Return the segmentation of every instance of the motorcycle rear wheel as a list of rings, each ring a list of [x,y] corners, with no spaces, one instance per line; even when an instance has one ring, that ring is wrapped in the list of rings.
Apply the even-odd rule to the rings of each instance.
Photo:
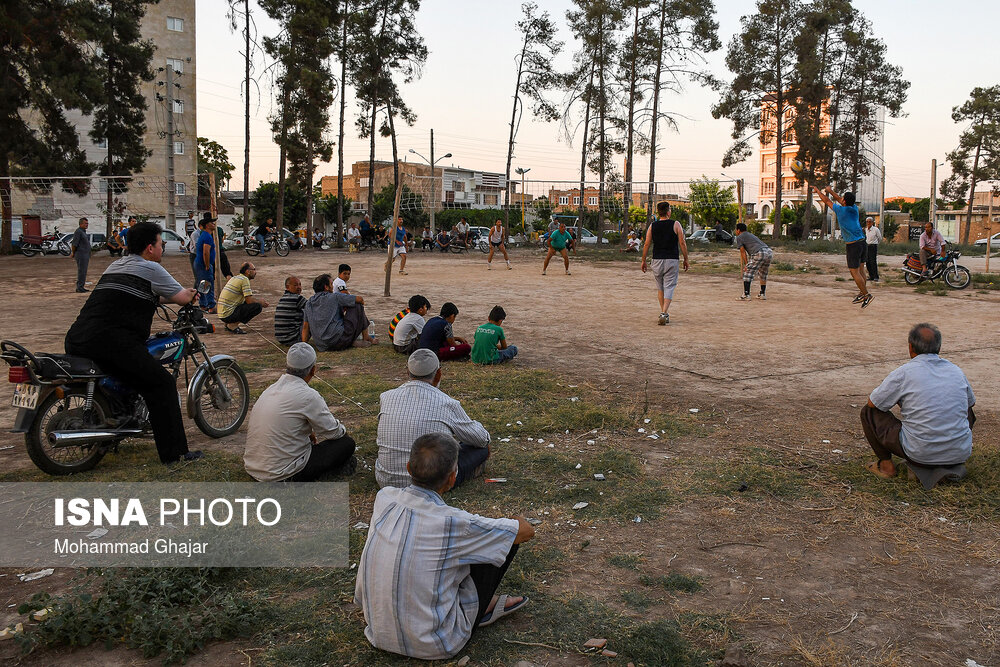
[[[966,267],[955,264],[946,270],[943,276],[945,282],[951,287],[955,289],[965,289],[971,282],[971,273]]]
[[[193,419],[201,431],[213,438],[220,438],[236,432],[245,420],[249,407],[250,392],[248,381],[244,372],[234,360],[225,359],[215,364],[219,379],[230,394],[230,399],[227,403],[221,396],[221,388],[209,373],[203,374],[194,390],[196,398],[194,408]]]
[[[105,454],[104,443],[56,447],[49,443],[47,436],[52,431],[104,427],[110,412],[102,399],[95,395],[93,402],[93,419],[85,419],[83,406],[86,400],[86,392],[80,389],[66,390],[64,398],[60,399],[55,392],[50,393],[39,405],[35,419],[25,436],[25,444],[30,458],[39,469],[51,475],[65,475],[89,470],[95,467]]]
[[[256,256],[260,254],[260,249],[259,244],[255,241],[248,241],[244,245],[245,252],[250,256]]]
[[[30,246],[26,245],[27,244],[22,244],[20,248],[23,255],[27,257],[31,257],[35,255],[38,251]]]
[[[289,253],[290,247],[287,241],[282,239],[275,242],[274,249],[277,255],[283,257],[287,256]]]
[[[912,285],[916,285],[920,283],[924,280],[921,276],[914,274],[904,270],[904,279],[907,284]]]

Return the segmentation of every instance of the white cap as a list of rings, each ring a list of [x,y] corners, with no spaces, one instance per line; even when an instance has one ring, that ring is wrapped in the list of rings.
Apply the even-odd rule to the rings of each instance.
[[[316,352],[312,346],[304,342],[298,342],[291,346],[288,351],[286,357],[286,367],[293,370],[308,370],[314,366],[317,358]]]

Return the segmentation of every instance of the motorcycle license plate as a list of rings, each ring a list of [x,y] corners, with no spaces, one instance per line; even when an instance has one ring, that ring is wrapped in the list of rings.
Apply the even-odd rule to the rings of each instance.
[[[39,388],[37,385],[25,383],[19,383],[15,385],[12,403],[12,407],[34,410],[37,406],[39,394]]]

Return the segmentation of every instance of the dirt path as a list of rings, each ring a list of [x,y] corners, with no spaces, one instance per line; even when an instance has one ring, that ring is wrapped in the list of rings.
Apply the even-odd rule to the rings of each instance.
[[[737,462],[751,448],[801,455],[814,469],[829,505],[729,496],[692,499],[657,522],[621,526],[585,551],[568,547],[577,534],[551,535],[571,553],[572,581],[563,585],[620,604],[620,588],[631,586],[638,572],[607,572],[605,554],[620,551],[640,552],[646,573],[678,569],[704,578],[705,591],[650,610],[651,615],[681,611],[730,615],[759,664],[962,664],[969,657],[984,665],[998,662],[1000,533],[996,523],[972,523],[938,513],[931,495],[923,508],[897,503],[878,510],[823,469],[845,459],[864,460],[866,450],[856,412],[872,388],[906,359],[906,331],[917,321],[932,321],[944,331],[944,355],[962,367],[978,396],[976,447],[999,448],[1000,381],[997,370],[999,293],[978,294],[970,290],[938,297],[901,287],[875,286],[876,301],[865,312],[852,304],[853,284],[835,279],[847,271],[771,276],[767,301],[738,302],[739,276],[692,272],[681,276],[668,327],[655,326],[657,309],[652,280],[630,262],[573,262],[571,277],[556,269],[541,277],[541,256],[529,251],[514,253],[514,270],[486,270],[484,257],[411,253],[407,276],[393,275],[393,297],[382,297],[381,255],[309,252],[258,259],[254,287],[275,304],[286,275],[298,274],[307,286],[313,276],[347,260],[354,267],[350,288],[363,296],[380,332],[412,293],[424,294],[435,312],[448,299],[461,308],[455,332],[468,336],[495,303],[505,306],[507,338],[521,350],[517,363],[555,370],[569,378],[604,388],[610,400],[647,401],[653,410],[701,410],[712,429],[712,437],[689,437],[673,443],[640,440],[651,474],[671,476],[671,456],[695,453]],[[61,341],[84,299],[71,291],[75,266],[63,258],[0,257],[0,337],[25,343],[32,349],[61,351]],[[210,338],[210,350],[245,358],[267,347],[258,337],[219,334]],[[30,466],[20,436],[0,432],[0,462],[7,469]],[[193,448],[241,450],[242,433],[217,443],[189,428]],[[779,261],[839,268],[839,257],[779,253]],[[189,284],[187,259],[170,256],[164,265]],[[732,255],[694,254],[696,267],[714,261],[735,262]],[[271,334],[272,307],[255,324]],[[13,409],[1,405],[0,423],[12,424]],[[95,280],[108,260],[100,257],[90,265]]]

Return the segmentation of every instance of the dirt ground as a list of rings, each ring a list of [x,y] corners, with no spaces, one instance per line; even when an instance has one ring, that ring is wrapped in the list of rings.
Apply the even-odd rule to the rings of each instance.
[[[694,451],[738,459],[747,446],[797,452],[819,469],[847,457],[868,460],[857,413],[872,388],[907,358],[906,333],[914,322],[931,321],[942,328],[945,356],[963,368],[978,396],[975,446],[999,447],[1000,372],[997,363],[1000,291],[981,295],[972,288],[941,297],[916,293],[906,285],[874,285],[875,301],[866,311],[850,303],[855,291],[840,257],[778,253],[775,260],[822,266],[826,272],[771,276],[765,301],[739,302],[740,277],[698,270],[713,262],[738,262],[735,254],[694,253],[692,272],[680,276],[669,327],[656,327],[657,307],[652,278],[639,272],[638,263],[574,261],[568,277],[554,261],[547,276],[541,276],[541,255],[528,249],[514,254],[511,272],[499,261],[487,272],[484,256],[411,252],[406,275],[392,274],[392,297],[382,297],[382,254],[307,251],[258,259],[255,287],[274,305],[287,275],[301,276],[308,295],[311,278],[347,260],[353,267],[350,289],[363,296],[380,332],[412,293],[424,294],[436,309],[450,299],[461,309],[455,332],[466,337],[496,303],[505,306],[507,338],[519,348],[518,364],[554,370],[567,377],[605,388],[610,400],[648,400],[653,409],[684,411],[696,407],[714,428],[712,438],[683,438],[675,442],[642,440],[650,472],[670,476],[670,457]],[[818,508],[781,499],[749,501],[738,496],[693,499],[684,509],[653,522],[623,526],[574,561],[579,573],[567,584],[602,599],[616,594],[626,574],[606,569],[606,553],[641,552],[648,568],[679,567],[705,578],[705,591],[678,604],[688,611],[731,615],[754,664],[842,664],[963,665],[970,657],[982,665],[1000,665],[1000,531],[996,522],[974,522],[941,514],[931,503],[919,508],[896,502],[879,512],[859,511],[848,482],[828,479],[829,488],[842,488],[843,502]],[[74,264],[63,257],[0,257],[0,338],[15,340],[34,350],[62,351],[62,338],[86,297],[73,293]],[[209,339],[210,350],[244,356],[267,347],[259,337],[218,334]],[[20,435],[0,433],[0,468],[31,467]],[[7,569],[0,579],[0,614],[33,592]],[[242,450],[243,433],[214,442],[189,425],[192,448]],[[246,664],[238,649],[201,657],[191,664]],[[192,282],[186,257],[166,257],[163,264],[184,283]],[[92,260],[90,274],[95,281],[109,261],[105,254]],[[1,398],[0,424],[12,424],[14,412]],[[254,322],[270,334],[273,306]],[[884,259],[893,270],[902,258]],[[230,254],[235,268],[242,257]]]

